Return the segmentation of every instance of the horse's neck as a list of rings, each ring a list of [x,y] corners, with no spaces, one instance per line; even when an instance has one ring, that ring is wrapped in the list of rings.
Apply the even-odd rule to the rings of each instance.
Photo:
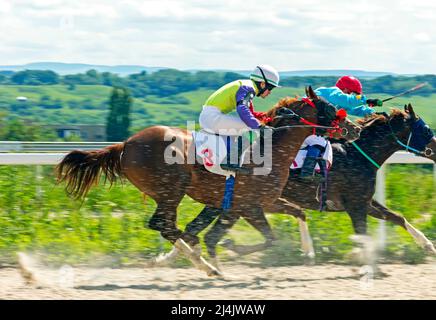
[[[280,136],[273,137],[272,142],[272,161],[273,167],[280,167],[284,166],[289,168],[299,149],[308,135],[310,135],[311,129],[309,128],[293,128],[286,130],[287,131],[275,133]]]
[[[393,154],[401,149],[401,146],[397,143],[392,135],[388,125],[386,124],[381,127],[378,130],[382,129],[382,134],[377,134],[375,129],[369,128],[369,130],[375,130],[370,132],[371,133],[363,138],[356,140],[356,144],[370,157],[378,164],[381,165]]]

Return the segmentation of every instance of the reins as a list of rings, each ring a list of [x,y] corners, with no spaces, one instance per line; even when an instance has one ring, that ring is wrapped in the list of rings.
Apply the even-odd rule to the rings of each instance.
[[[326,129],[330,131],[330,134],[334,132],[339,131],[338,121],[336,119],[331,121],[337,124],[334,126],[327,126],[319,125],[310,121],[295,113],[293,110],[287,109],[287,114],[278,116],[273,118],[273,120],[280,119],[295,119],[299,122],[304,123],[301,125],[289,125],[270,128],[274,131],[281,131],[294,128],[302,128],[307,127],[315,129],[313,130],[320,129]],[[315,103],[308,98],[302,98],[302,102],[307,104],[316,109]],[[346,131],[345,135],[348,133]]]

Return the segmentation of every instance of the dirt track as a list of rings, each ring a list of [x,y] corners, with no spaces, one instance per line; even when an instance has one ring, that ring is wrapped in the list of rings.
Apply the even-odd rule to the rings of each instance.
[[[367,282],[361,280],[356,269],[346,266],[332,265],[276,267],[263,268],[240,265],[222,265],[226,276],[224,280],[209,278],[195,269],[185,268],[158,268],[148,269],[136,268],[110,269],[68,268],[61,270],[46,270],[37,272],[42,288],[38,288],[26,285],[18,270],[14,268],[0,268],[0,299],[436,299],[436,264],[410,265],[381,265],[381,270],[388,275],[382,278]]]

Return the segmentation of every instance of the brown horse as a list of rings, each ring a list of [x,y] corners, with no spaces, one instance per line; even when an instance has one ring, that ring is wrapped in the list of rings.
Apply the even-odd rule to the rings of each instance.
[[[436,255],[436,249],[430,240],[420,231],[413,226],[401,215],[392,211],[374,199],[376,176],[378,167],[371,162],[351,144],[347,143],[333,143],[334,161],[329,174],[329,188],[327,196],[328,201],[327,212],[333,212],[346,211],[350,217],[356,235],[364,235],[367,231],[367,215],[391,222],[403,228],[413,237],[417,244],[431,254]],[[362,133],[359,139],[354,142],[380,167],[394,152],[405,149],[407,144],[418,152],[416,153],[431,160],[436,163],[436,138],[427,126],[416,124],[424,120],[416,115],[411,104],[404,106],[404,112],[397,109],[392,110],[391,115],[375,115],[358,121],[363,127]],[[303,182],[291,174],[280,198],[273,204],[264,209],[269,212],[278,212],[295,216],[299,221],[303,251],[307,257],[314,258],[314,250],[306,222],[305,209],[317,210],[319,203],[316,198],[316,184]],[[418,137],[422,140],[421,145],[414,146],[415,139],[408,143],[411,136]]]
[[[426,238],[424,234],[411,225],[404,217],[392,211],[373,199],[375,191],[377,169],[395,152],[408,147],[413,148],[418,154],[436,162],[436,138],[428,127],[414,112],[413,108],[410,104],[404,107],[404,112],[397,109],[392,110],[391,115],[375,114],[364,119],[357,120],[362,127],[360,138],[354,142],[365,152],[366,157],[352,144],[345,142],[338,142],[333,144],[334,161],[328,176],[327,212],[335,212],[346,211],[351,219],[356,236],[355,240],[370,247],[361,252],[367,254],[374,247],[369,237],[365,236],[367,232],[367,215],[388,221],[400,226],[410,233],[416,242],[423,248],[432,254],[436,254],[436,249],[430,240]],[[298,219],[301,236],[302,249],[306,257],[313,260],[315,253],[307,225],[304,209],[318,210],[320,205],[317,192],[318,184],[314,182],[302,181],[299,177],[298,169],[290,175],[280,198],[263,208],[267,212],[291,215]],[[208,238],[213,238],[214,234],[223,235],[239,217],[233,215],[229,218],[220,210],[206,207],[196,219],[187,225],[187,232],[197,234],[207,227],[216,217],[220,215],[216,223],[205,236],[205,242],[209,246]],[[230,239],[222,243],[229,249],[240,254],[249,254],[264,248],[258,245],[236,245]],[[158,261],[161,263],[168,262],[176,257],[178,253],[174,250]],[[374,255],[363,255],[363,262],[375,265]],[[221,223],[222,220],[232,221],[230,223]],[[368,160],[367,155],[374,163]],[[258,226],[252,225],[258,230]]]
[[[184,129],[161,126],[154,126],[145,129],[133,136],[123,143],[110,146],[100,150],[88,152],[75,150],[66,155],[56,168],[59,181],[66,181],[66,189],[69,194],[79,198],[84,197],[90,188],[98,182],[100,176],[103,172],[111,184],[120,176],[124,176],[142,192],[155,200],[157,207],[149,222],[149,227],[160,232],[163,237],[171,242],[179,249],[199,268],[211,275],[219,274],[218,270],[209,264],[198,254],[193,251],[192,247],[199,243],[198,237],[180,231],[177,227],[177,208],[183,197],[188,195],[195,200],[208,206],[219,208],[225,191],[225,177],[211,173],[205,170],[202,164],[172,164],[167,162],[164,155],[170,153],[177,154],[186,160],[195,155],[195,146],[190,132]],[[271,167],[268,175],[238,175],[235,181],[232,211],[254,223],[258,220],[262,222],[266,221],[262,208],[279,197],[287,181],[291,162],[305,138],[311,134],[313,127],[301,126],[301,119],[327,126],[335,120],[336,108],[324,100],[317,97],[310,86],[306,91],[309,100],[304,101],[288,98],[283,99],[266,114],[273,119],[269,126],[283,128],[272,133]],[[357,139],[360,127],[347,123],[349,134],[348,138]],[[269,227],[267,231],[262,229],[269,237],[271,233]],[[254,163],[247,166],[254,167]],[[182,144],[173,141],[183,142]]]

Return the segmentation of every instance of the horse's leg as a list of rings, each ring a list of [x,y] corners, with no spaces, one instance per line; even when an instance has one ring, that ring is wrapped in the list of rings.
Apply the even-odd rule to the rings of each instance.
[[[372,210],[367,213],[374,217],[392,222],[393,223],[402,227],[409,232],[419,246],[420,246],[427,251],[433,254],[436,254],[436,250],[433,244],[422,232],[418,230],[409,223],[405,218],[398,214],[390,210],[375,200],[372,200]]]
[[[216,255],[216,247],[218,243],[226,233],[236,222],[239,218],[239,214],[235,212],[229,211],[223,211],[219,217],[210,230],[206,233],[204,237],[204,241],[207,247],[208,253],[215,266],[218,266],[218,263]]]
[[[216,268],[211,265],[202,257],[192,249],[190,245],[188,245],[182,237],[182,232],[177,227],[176,219],[177,207],[181,200],[181,198],[177,199],[174,198],[169,201],[159,201],[157,208],[149,223],[149,227],[160,232],[163,237],[173,243],[178,250],[183,252],[188,259],[199,269],[204,271],[209,275],[220,275],[220,272]],[[159,258],[155,260],[158,261]]]
[[[197,235],[213,222],[213,220],[223,211],[220,209],[214,208],[206,206],[194,220],[189,223],[186,227],[184,232],[181,237],[190,245],[194,246],[194,250],[200,254],[201,250],[201,246],[198,239]],[[153,261],[153,266],[167,265],[176,259],[180,253],[178,249],[174,246],[170,252],[160,256]]]
[[[148,225],[152,229],[161,232],[161,235],[166,239],[170,241],[173,245],[177,239],[179,239],[182,234],[182,232],[176,228],[176,217],[175,213],[178,205],[181,200],[180,198],[178,202],[172,206],[168,203],[162,202],[159,203],[153,215],[150,219]],[[174,245],[172,251],[165,254],[161,254],[157,257],[147,262],[147,267],[153,267],[167,265],[176,258],[179,251]]]
[[[197,217],[188,224],[187,225],[184,233],[189,235],[196,236],[202,231],[208,227],[223,211],[222,209],[209,207],[206,206],[200,213]]]
[[[272,245],[275,238],[271,228],[269,224],[261,207],[257,207],[241,214],[242,217],[257,230],[264,236],[266,240],[264,243],[253,245],[237,245],[232,243],[228,243],[226,247],[231,250],[241,255],[245,255],[249,254],[266,249]]]
[[[352,222],[353,228],[356,234],[359,235],[366,235],[367,233],[367,218],[368,206],[366,205],[358,205],[348,206],[344,204],[345,209],[350,217]]]
[[[343,201],[344,208],[350,217],[351,218],[355,234],[352,239],[358,246],[351,253],[352,257],[362,264],[367,265],[371,267],[375,270],[377,269],[376,262],[376,246],[374,241],[367,233],[367,213],[371,211],[370,205],[366,203],[354,202],[350,203],[346,201]]]
[[[159,202],[155,211],[153,215],[150,219],[148,224],[149,228],[160,232],[162,236],[173,244],[181,237],[182,231],[177,228],[176,221],[177,207],[181,200],[181,199],[173,201],[165,201]]]
[[[294,216],[297,220],[299,224],[300,235],[301,239],[301,246],[303,253],[304,257],[309,259],[308,264],[314,264],[315,252],[313,245],[313,242],[310,234],[306,220],[306,216],[303,209],[299,206],[290,202],[283,198],[278,198],[273,204],[264,209],[266,210],[264,211],[280,213],[291,215]]]

